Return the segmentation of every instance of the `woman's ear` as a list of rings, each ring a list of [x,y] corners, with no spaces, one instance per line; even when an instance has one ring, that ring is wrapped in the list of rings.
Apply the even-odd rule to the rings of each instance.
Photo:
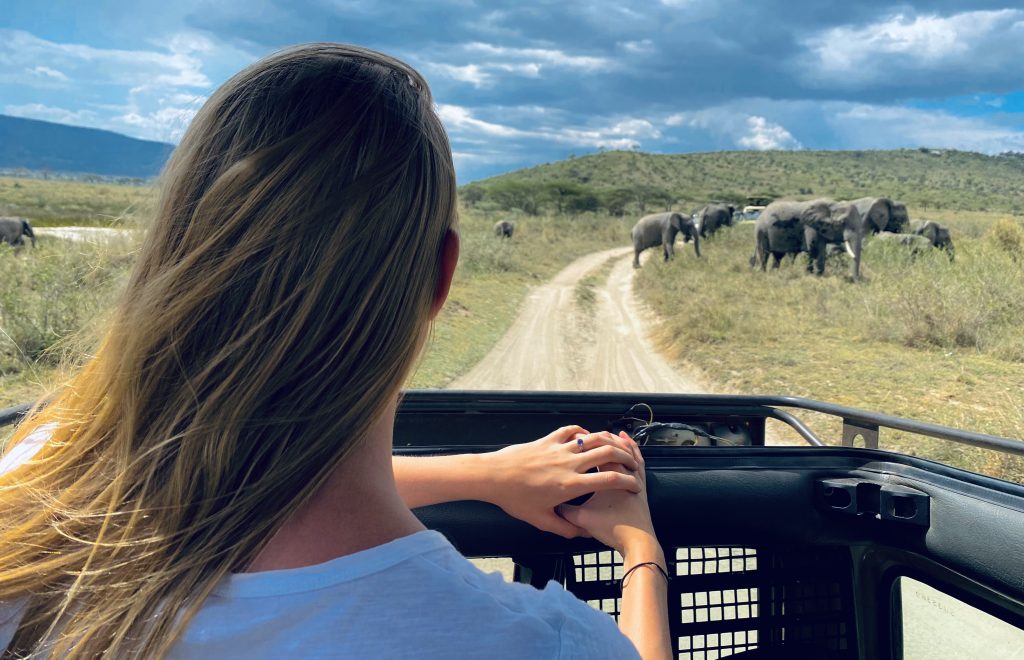
[[[435,319],[447,299],[456,266],[459,258],[460,247],[459,234],[453,229],[448,229],[442,241],[438,278],[436,285],[433,304],[431,310],[431,319]]]

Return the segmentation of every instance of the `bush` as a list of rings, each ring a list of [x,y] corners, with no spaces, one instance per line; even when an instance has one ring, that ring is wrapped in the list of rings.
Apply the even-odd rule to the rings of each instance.
[[[988,237],[993,244],[1008,254],[1013,260],[1018,261],[1024,260],[1024,228],[1020,223],[1008,218],[1002,218],[993,223],[988,233]]]
[[[16,254],[7,245],[0,245],[0,261],[5,276],[0,279],[0,373],[15,373],[34,364],[55,365],[61,361],[60,348],[62,343],[108,312],[121,282],[129,270],[132,258],[130,241],[126,239],[104,244],[73,243],[55,239],[41,239],[37,249],[27,248]]]

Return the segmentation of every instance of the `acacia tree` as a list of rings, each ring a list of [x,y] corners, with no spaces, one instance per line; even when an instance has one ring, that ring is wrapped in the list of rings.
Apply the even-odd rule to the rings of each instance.
[[[473,184],[469,184],[462,187],[459,192],[461,198],[468,206],[472,207],[483,200],[486,195],[486,192],[483,186]]]
[[[610,215],[618,217],[625,215],[627,205],[635,200],[635,196],[632,189],[628,187],[616,187],[602,192],[601,197],[601,204],[607,210]]]
[[[537,184],[519,181],[500,181],[490,185],[487,195],[505,209],[517,208],[529,215],[539,215],[541,191]]]

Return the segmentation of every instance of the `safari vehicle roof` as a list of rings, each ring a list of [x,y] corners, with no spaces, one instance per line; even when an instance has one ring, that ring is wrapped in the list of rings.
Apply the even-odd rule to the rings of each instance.
[[[547,433],[554,426],[575,422],[589,429],[637,429],[636,403],[648,404],[658,422],[691,425],[728,442],[709,446],[645,445],[652,515],[670,563],[670,619],[680,658],[741,657],[901,658],[899,588],[901,576],[917,579],[1017,627],[1024,640],[1024,487],[912,456],[883,450],[886,435],[897,430],[1024,458],[1023,442],[794,397],[603,393],[411,391],[404,397],[396,423],[395,452],[409,455],[487,450]],[[618,612],[617,557],[591,540],[565,540],[530,528],[486,503],[462,502],[417,510],[426,525],[441,530],[468,556],[512,558],[516,579],[538,585],[555,578],[579,596],[614,615]],[[788,425],[809,444],[805,447],[765,447],[765,421],[770,418]],[[801,418],[811,413],[840,419],[841,436],[820,438]]]
[[[679,658],[744,657],[902,658],[900,579],[913,578],[1016,628],[1024,642],[1024,486],[884,449],[887,433],[897,430],[1024,458],[1023,442],[794,397],[596,393],[413,390],[405,393],[396,420],[394,452],[405,455],[485,451],[546,434],[550,429],[570,422],[596,429],[636,431],[648,422],[643,403],[658,423],[695,429],[707,447],[652,442],[644,446],[652,514],[670,564],[669,602],[672,631]],[[587,602],[617,616],[621,559],[591,539],[566,540],[537,530],[482,502],[456,502],[415,511],[428,527],[442,531],[467,557],[506,557],[514,564],[514,579],[539,586],[554,578]],[[806,447],[765,446],[765,422],[770,418],[787,425],[808,443]],[[812,413],[841,419],[842,431],[837,438],[820,437],[800,418]],[[0,411],[0,425],[14,423],[26,407]],[[990,651],[992,640],[980,639],[978,649]]]

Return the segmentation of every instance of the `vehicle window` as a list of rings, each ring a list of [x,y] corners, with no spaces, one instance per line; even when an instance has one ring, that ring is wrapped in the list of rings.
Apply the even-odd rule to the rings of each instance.
[[[975,659],[1018,657],[1024,647],[1024,631],[967,604],[931,586],[905,576],[900,578],[894,588],[899,589],[902,602],[902,640],[905,660],[931,660],[939,658]]]

